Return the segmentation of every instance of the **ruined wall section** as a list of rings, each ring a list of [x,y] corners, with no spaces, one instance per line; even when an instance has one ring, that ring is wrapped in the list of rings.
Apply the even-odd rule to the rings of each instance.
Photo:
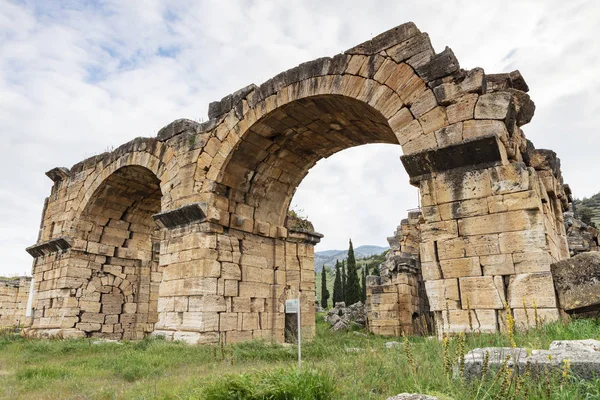
[[[26,321],[26,308],[29,296],[31,277],[22,277],[18,279],[0,279],[0,328],[4,327],[23,326]]]
[[[367,292],[366,311],[369,330],[376,334],[391,336],[398,336],[402,334],[427,334],[432,321],[429,315],[429,306],[422,279],[419,252],[421,213],[417,211],[408,213],[408,218],[403,220],[393,236],[388,238],[390,249],[387,254],[385,262],[379,266],[379,276],[367,276]]]

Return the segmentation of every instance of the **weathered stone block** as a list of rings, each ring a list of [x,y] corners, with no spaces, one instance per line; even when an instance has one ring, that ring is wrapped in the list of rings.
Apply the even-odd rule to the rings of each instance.
[[[535,316],[535,310],[532,308],[527,309],[523,308],[515,308],[512,310],[515,321],[515,328],[524,330],[534,328],[547,323],[559,321],[560,317],[559,312],[557,308],[538,308],[537,310],[538,320],[536,325]]]
[[[548,272],[553,261],[551,255],[546,251],[541,250],[535,252],[513,253],[513,260],[515,268],[516,274],[539,272]]]
[[[431,310],[434,311],[440,311],[445,310],[447,306],[449,309],[456,309],[460,308],[460,297],[459,292],[458,279],[444,279],[440,280],[426,281],[425,286]]]
[[[483,268],[483,274],[488,276],[503,275],[511,275],[515,273],[515,268],[511,254],[497,254],[493,255],[480,256],[480,262]]]
[[[569,259],[560,261],[551,265],[552,274],[561,309],[571,312],[576,312],[580,310],[585,310],[592,311],[600,308],[600,253],[596,252],[588,252],[579,254]]]
[[[446,260],[441,260],[440,263],[444,279],[455,278],[471,276],[481,276],[482,274],[481,267],[479,261],[479,257],[472,257],[468,258],[461,258]]]
[[[497,317],[496,310],[454,310],[450,309],[449,311],[444,310],[438,313],[436,317],[436,323],[438,327],[438,332],[452,333],[473,332],[494,333],[497,329]]]
[[[475,119],[490,119],[505,120],[510,114],[515,112],[511,94],[504,92],[498,92],[494,93],[490,93],[480,96],[476,106],[474,115]]]
[[[530,274],[521,274],[511,276],[509,280],[508,293],[508,302],[511,308],[523,308],[524,304],[529,308],[533,309],[533,303],[536,302],[536,306],[540,308],[556,308],[557,305],[552,277],[551,273],[532,273]]]
[[[536,211],[524,210],[513,211],[461,219],[458,222],[458,228],[461,235],[477,235],[508,232],[513,231],[524,231],[528,230],[539,229],[541,222],[540,214]]]
[[[473,216],[478,216],[488,214],[488,200],[484,198],[477,199],[464,200],[460,201],[442,204],[438,206],[442,220],[449,220]]]
[[[501,276],[482,276],[480,277],[474,277],[460,278],[459,281],[461,297],[461,303],[465,309],[468,303],[470,309],[503,309],[505,300],[503,280]]]

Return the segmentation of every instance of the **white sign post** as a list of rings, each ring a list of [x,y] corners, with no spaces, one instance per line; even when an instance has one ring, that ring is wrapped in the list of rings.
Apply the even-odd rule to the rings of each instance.
[[[301,366],[301,315],[300,299],[293,299],[289,300],[286,300],[286,308],[285,310],[287,314],[291,314],[296,313],[297,315],[297,330],[298,352],[298,368],[302,367]]]

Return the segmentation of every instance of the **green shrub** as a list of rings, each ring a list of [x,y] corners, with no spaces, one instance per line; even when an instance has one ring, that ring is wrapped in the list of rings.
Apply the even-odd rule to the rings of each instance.
[[[227,376],[206,387],[202,396],[207,400],[324,400],[332,399],[335,389],[335,385],[332,378],[328,375],[314,370],[306,370],[298,371],[290,369],[278,369],[273,371],[254,375],[244,374]]]

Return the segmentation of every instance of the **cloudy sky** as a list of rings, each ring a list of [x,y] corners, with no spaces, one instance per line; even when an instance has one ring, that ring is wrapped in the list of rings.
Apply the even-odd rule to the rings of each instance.
[[[538,148],[554,148],[562,159],[563,174],[578,198],[600,192],[597,163],[600,144],[600,43],[597,30],[600,17],[600,2],[594,0],[436,1],[335,1],[309,0],[119,1],[22,1],[0,0],[0,122],[2,179],[0,189],[0,275],[29,274],[32,260],[23,249],[36,241],[43,202],[53,183],[43,173],[56,166],[70,166],[82,159],[117,146],[139,136],[154,136],[162,126],[180,117],[206,121],[207,104],[252,82],[258,84],[286,69],[320,56],[331,56],[406,21],[414,21],[421,30],[429,33],[437,52],[449,45],[464,68],[483,67],[489,74],[519,69],[529,84],[538,112],[525,131]],[[408,209],[417,206],[417,190],[411,187],[399,159],[402,150],[396,145],[369,145],[340,152],[314,167],[297,191],[293,204],[313,221],[318,231],[327,235],[317,249],[346,248],[349,236],[357,244],[384,244]]]

